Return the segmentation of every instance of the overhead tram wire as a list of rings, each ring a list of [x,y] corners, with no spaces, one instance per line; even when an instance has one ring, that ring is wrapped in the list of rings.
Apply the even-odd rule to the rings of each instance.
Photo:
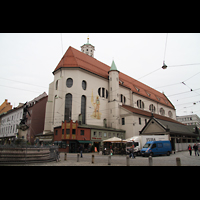
[[[186,92],[178,93],[170,95],[167,95],[169,96],[167,97],[172,96],[183,94],[190,92],[192,91],[188,91]],[[191,90],[193,91],[200,90],[200,88],[196,88],[198,89]]]
[[[164,52],[163,65],[162,67],[164,70],[166,66],[167,67],[165,64],[165,60],[166,50],[167,45],[168,33],[167,33],[166,37],[165,48]]]
[[[176,67],[187,66],[196,65],[200,65],[200,63],[193,63],[189,64],[185,64],[177,65],[167,66],[170,67]]]

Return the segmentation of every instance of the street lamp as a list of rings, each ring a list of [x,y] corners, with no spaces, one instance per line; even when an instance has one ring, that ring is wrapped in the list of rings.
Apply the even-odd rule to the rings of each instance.
[[[167,69],[167,66],[163,60],[163,64],[162,69]]]

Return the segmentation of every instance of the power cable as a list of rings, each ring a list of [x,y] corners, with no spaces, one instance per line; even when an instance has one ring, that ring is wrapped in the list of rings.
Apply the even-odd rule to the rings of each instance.
[[[200,63],[194,63],[190,64],[186,64],[178,65],[167,66],[170,67],[176,67],[187,66],[196,65],[200,65]]]
[[[168,33],[167,33],[166,37],[165,48],[164,52],[163,65],[165,64],[165,58],[167,45]]]
[[[176,94],[168,95],[168,97],[171,96],[173,96],[186,93],[190,92],[192,91],[188,91],[186,92],[178,93]],[[199,89],[191,90],[194,91],[199,90],[200,88],[197,88]]]

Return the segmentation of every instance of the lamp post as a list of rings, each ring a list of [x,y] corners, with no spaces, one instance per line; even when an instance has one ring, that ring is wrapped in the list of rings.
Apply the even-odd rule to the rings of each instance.
[[[167,66],[163,60],[163,64],[162,69],[167,69]]]

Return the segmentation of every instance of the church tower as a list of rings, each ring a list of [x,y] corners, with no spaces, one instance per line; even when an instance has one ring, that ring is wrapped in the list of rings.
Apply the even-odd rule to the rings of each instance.
[[[87,43],[81,46],[81,51],[86,54],[92,57],[94,57],[94,55],[95,47],[89,43],[89,35],[87,38]]]
[[[120,123],[119,100],[119,71],[118,71],[114,62],[115,61],[113,61],[110,69],[108,73],[109,73],[109,120],[108,122],[110,127],[114,128],[119,129],[120,126],[119,121]]]

